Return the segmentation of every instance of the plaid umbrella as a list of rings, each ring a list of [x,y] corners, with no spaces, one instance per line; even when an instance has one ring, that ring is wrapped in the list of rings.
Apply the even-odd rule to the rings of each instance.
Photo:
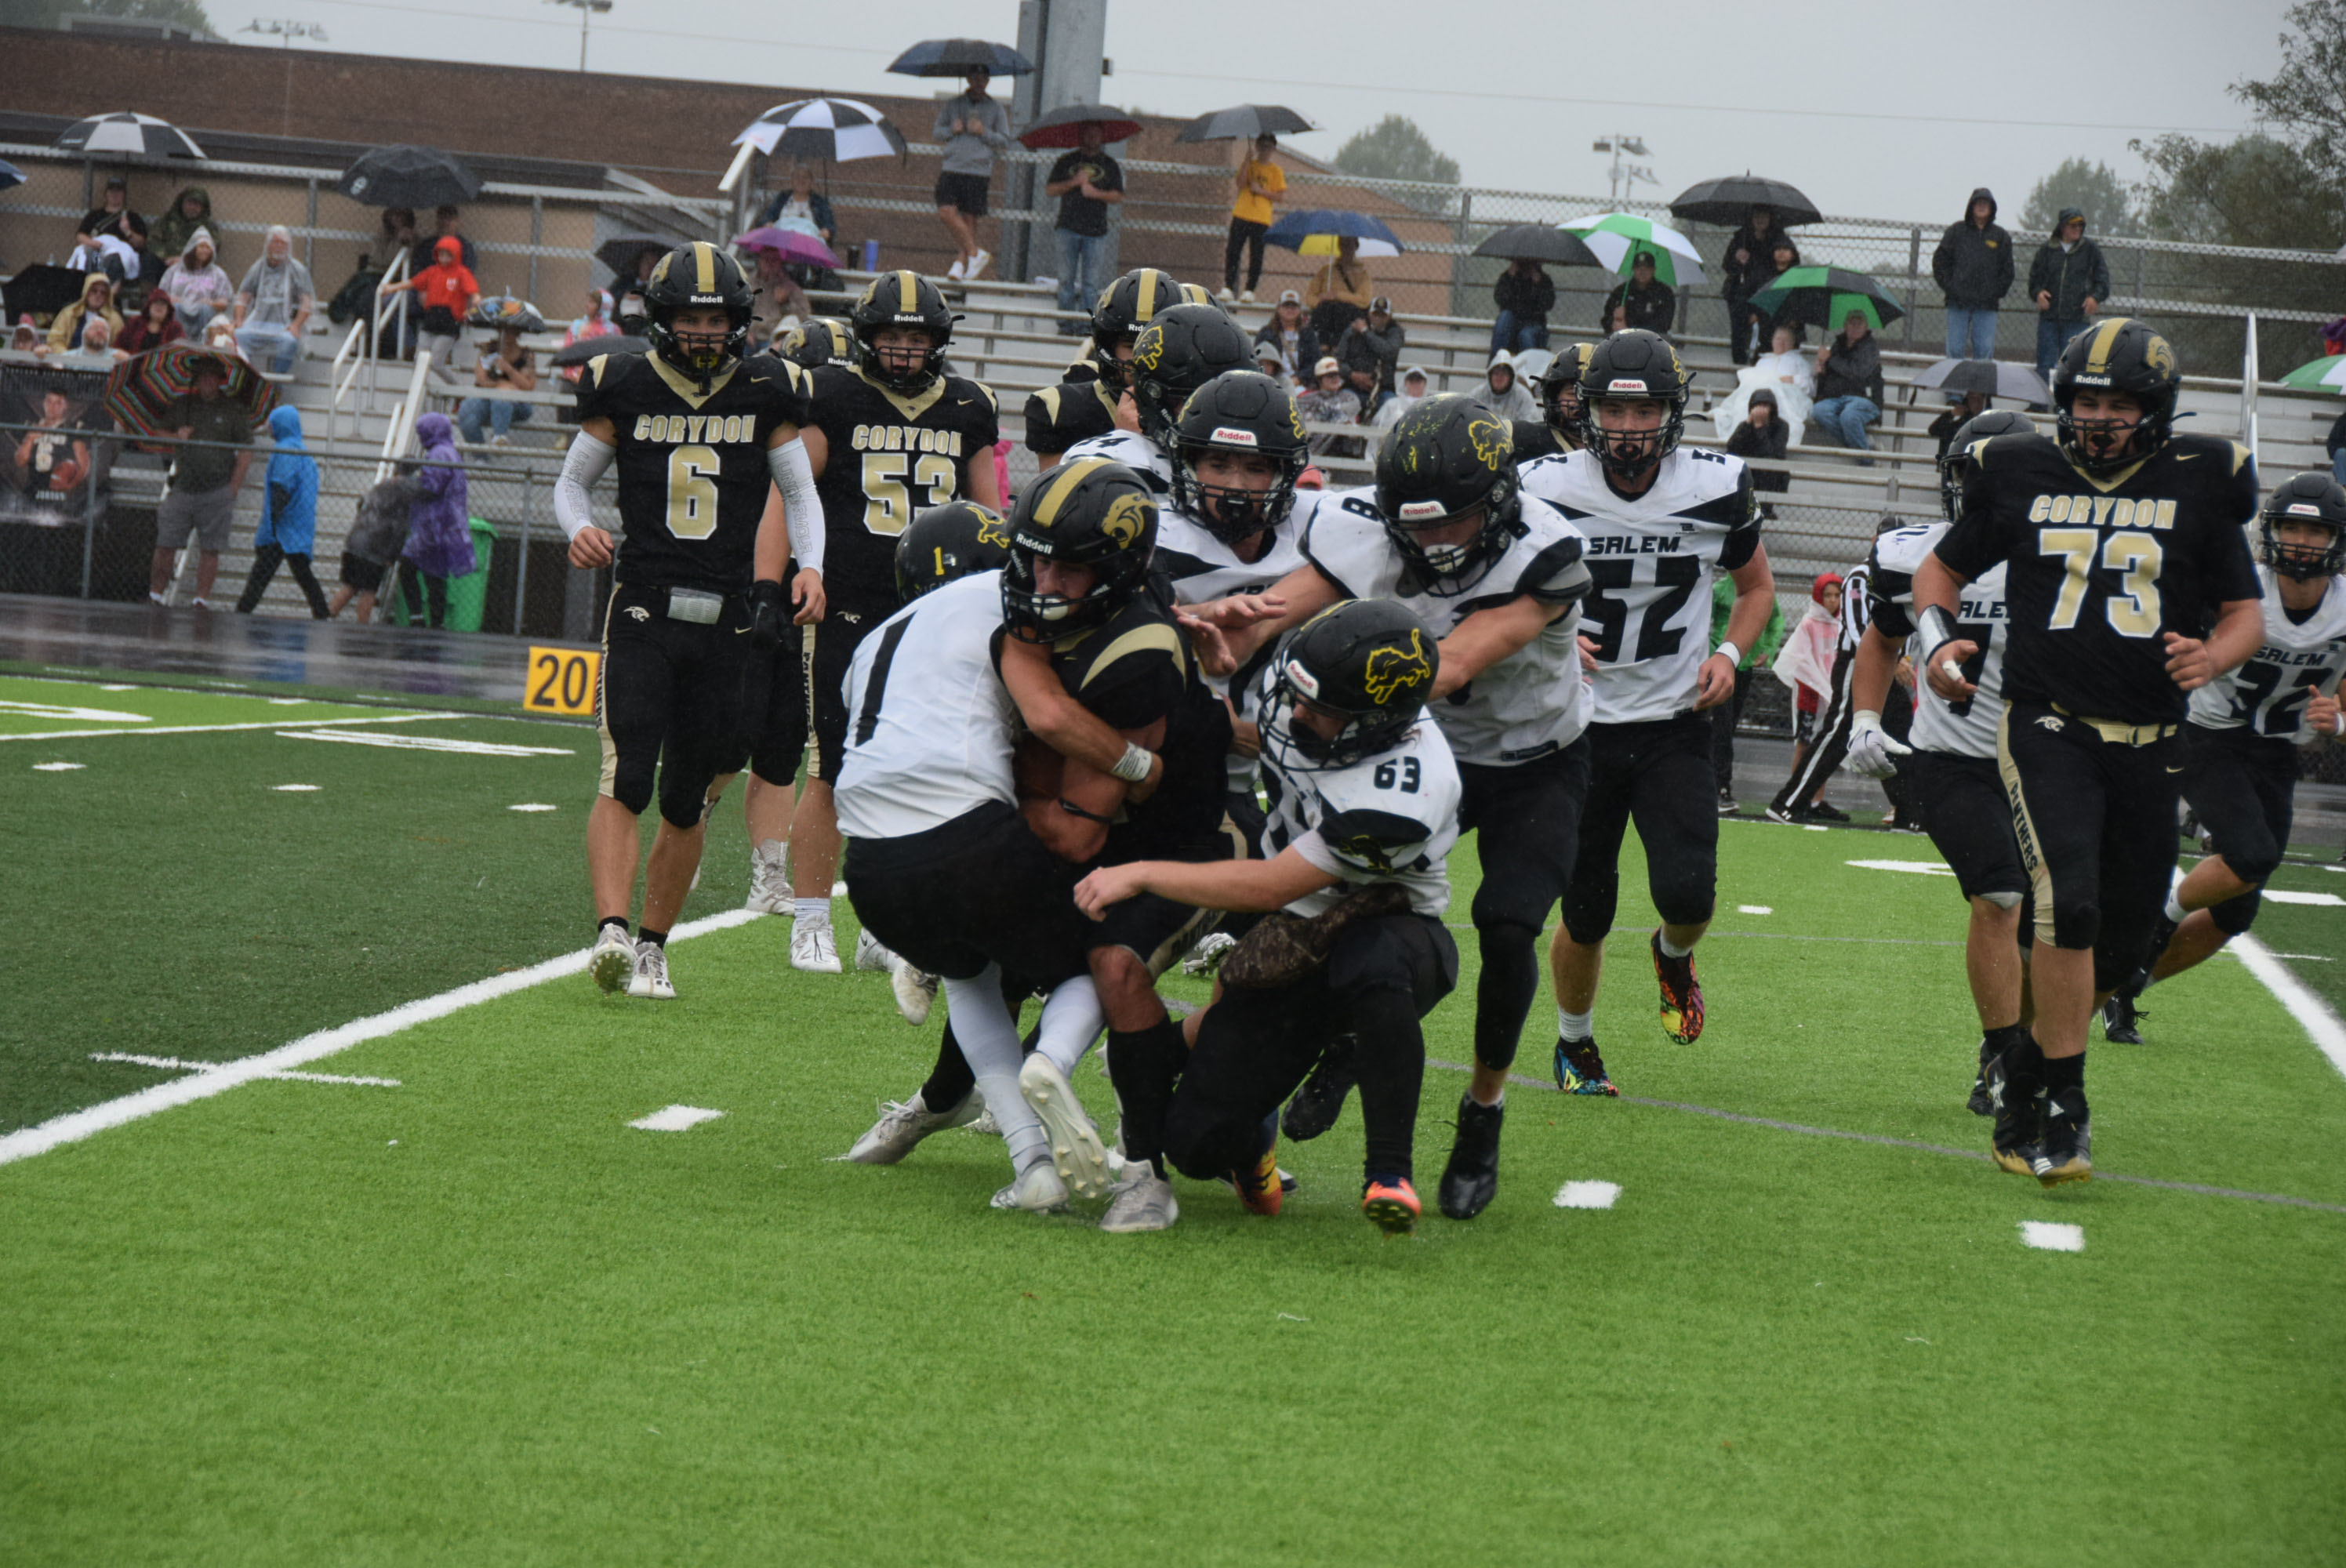
[[[752,229],[736,238],[735,246],[746,249],[760,249],[778,253],[785,263],[794,262],[814,268],[830,269],[838,266],[838,259],[824,241],[801,230],[765,225]]]
[[[201,159],[207,157],[187,134],[164,119],[132,111],[120,111],[87,117],[66,128],[52,144],[59,148],[93,153],[116,153],[153,157],[174,157]]]
[[[1358,254],[1363,257],[1388,257],[1400,255],[1403,248],[1397,236],[1382,221],[1351,210],[1309,210],[1283,215],[1265,235],[1266,242],[1303,255],[1331,256],[1339,254],[1338,239],[1350,236],[1359,240]]]
[[[197,370],[207,367],[220,371],[227,376],[225,397],[242,408],[255,427],[263,425],[280,401],[279,390],[245,360],[183,341],[154,348],[116,366],[107,377],[103,401],[107,412],[128,432],[136,435],[171,436],[179,429],[175,405],[193,393]]]
[[[952,38],[923,41],[911,46],[885,69],[890,73],[928,77],[959,77],[974,69],[984,69],[997,76],[1033,74],[1036,68],[1034,63],[1014,47],[978,39]]]
[[[733,139],[733,145],[752,145],[768,157],[842,161],[906,154],[908,145],[901,132],[875,107],[846,98],[819,97],[783,104],[767,111]]]

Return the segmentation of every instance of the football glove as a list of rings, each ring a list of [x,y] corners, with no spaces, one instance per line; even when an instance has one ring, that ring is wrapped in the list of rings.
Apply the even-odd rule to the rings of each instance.
[[[785,590],[780,583],[762,580],[755,583],[751,591],[752,618],[750,636],[753,647],[761,652],[770,652],[779,647],[792,617]]]
[[[1853,716],[1845,762],[1848,770],[1876,780],[1892,779],[1896,773],[1895,758],[1911,755],[1913,749],[1883,731],[1878,711],[1862,709]]]

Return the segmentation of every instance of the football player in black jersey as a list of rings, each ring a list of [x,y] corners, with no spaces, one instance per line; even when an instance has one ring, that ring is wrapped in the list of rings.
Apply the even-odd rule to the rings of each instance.
[[[603,760],[599,795],[588,825],[588,858],[599,926],[589,971],[603,990],[672,998],[663,944],[699,867],[709,789],[749,723],[747,699],[761,700],[754,645],[770,649],[792,620],[803,625],[823,616],[824,519],[800,435],[808,408],[804,372],[779,356],[743,357],[754,293],[730,256],[699,241],[663,257],[645,289],[651,353],[596,356],[583,369],[576,395],[581,422],[556,489],[555,504],[576,567],[615,566],[597,703]],[[638,941],[626,932],[640,842],[637,822],[657,784],[663,820],[649,859]],[[616,460],[621,540],[593,523],[588,492]],[[788,504],[787,526],[766,504],[777,487]],[[793,555],[799,566],[786,593],[783,574]]]
[[[962,498],[993,509],[1000,504],[994,450],[999,433],[994,394],[976,382],[944,372],[943,366],[955,318],[936,284],[906,270],[880,274],[850,315],[857,361],[853,368],[826,367],[813,373],[811,422],[805,432],[806,449],[829,525],[828,612],[811,641],[812,724],[818,757],[790,827],[795,921],[791,944],[792,966],[814,972],[840,972],[829,901],[840,850],[832,795],[848,720],[841,688],[857,642],[896,608],[893,556],[898,538],[916,513]],[[879,952],[863,949],[858,961],[882,967]]]
[[[1581,449],[1581,376],[1596,346],[1591,343],[1570,344],[1556,351],[1537,382],[1537,395],[1543,416],[1542,422],[1513,421],[1515,459],[1518,464],[1544,456]]]
[[[2054,372],[2058,442],[2027,433],[1974,445],[1959,519],[1915,572],[1914,596],[1927,679],[1952,702],[1975,693],[1962,667],[1977,650],[1956,624],[1960,587],[2003,561],[2010,632],[1997,756],[2035,903],[2035,1036],[2003,1054],[1987,1084],[1996,1110],[1991,1153],[2000,1167],[2051,1185],[2090,1177],[2090,1120],[2084,1083],[2086,1027],[2098,1003],[2144,960],[2176,858],[2175,823],[2188,695],[2255,654],[2263,634],[2260,589],[2242,528],[2258,511],[2253,457],[2237,443],[2171,433],[2180,375],[2171,345],[2142,321],[2107,317],[2070,341]]]

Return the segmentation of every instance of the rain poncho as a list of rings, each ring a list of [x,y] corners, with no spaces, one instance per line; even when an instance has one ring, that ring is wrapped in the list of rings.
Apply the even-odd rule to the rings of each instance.
[[[214,220],[209,192],[204,187],[189,185],[174,197],[168,209],[155,219],[148,231],[148,254],[168,261],[181,255],[198,230],[210,228]],[[193,218],[187,217],[182,210],[187,200],[192,198],[200,203],[201,210]]]
[[[1841,586],[1842,580],[1838,574],[1825,573],[1815,577],[1805,616],[1781,647],[1773,667],[1777,678],[1794,692],[1803,711],[1813,710],[1831,686],[1841,622],[1837,613],[1826,607],[1823,596],[1828,586]]]
[[[434,412],[417,420],[416,433],[426,463],[415,473],[419,492],[411,514],[411,530],[403,560],[426,576],[454,577],[470,575],[477,564],[470,533],[467,482],[451,419]]]
[[[299,412],[291,406],[280,406],[270,415],[269,429],[276,448],[267,466],[261,515],[254,540],[256,546],[272,544],[288,555],[310,555],[313,551],[319,484],[319,465],[306,452]]]

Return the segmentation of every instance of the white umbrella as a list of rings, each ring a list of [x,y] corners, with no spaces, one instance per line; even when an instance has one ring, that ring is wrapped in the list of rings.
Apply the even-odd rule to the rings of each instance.
[[[1685,270],[1690,270],[1689,282],[1703,280],[1699,254],[1690,239],[1669,227],[1636,215],[1617,212],[1594,214],[1564,219],[1556,226],[1575,234],[1615,272],[1625,270],[1624,261],[1633,249],[1642,248],[1666,251],[1683,261]]]
[[[55,147],[94,154],[111,153],[154,157],[174,157],[201,159],[207,155],[186,133],[166,120],[133,111],[120,111],[90,117],[76,122],[57,137]]]
[[[903,135],[874,107],[853,99],[820,97],[781,105],[766,112],[733,139],[736,146],[754,146],[764,155],[841,161],[905,154],[908,147]]]

